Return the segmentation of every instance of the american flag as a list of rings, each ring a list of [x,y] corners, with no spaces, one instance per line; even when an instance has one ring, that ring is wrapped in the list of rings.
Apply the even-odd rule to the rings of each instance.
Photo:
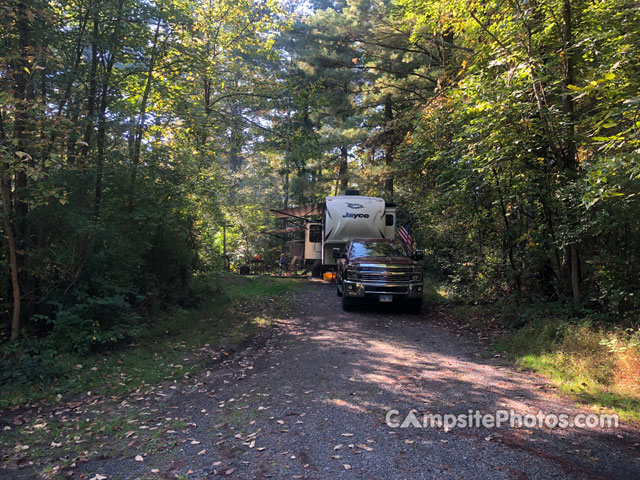
[[[397,235],[399,239],[403,242],[409,253],[413,253],[413,243],[411,229],[411,220],[397,230]]]

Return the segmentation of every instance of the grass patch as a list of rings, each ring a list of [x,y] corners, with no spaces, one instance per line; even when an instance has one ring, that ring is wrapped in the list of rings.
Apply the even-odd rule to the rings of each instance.
[[[167,431],[178,432],[186,427],[185,419],[172,418],[168,419],[140,408],[131,406],[123,409],[109,408],[99,413],[85,413],[85,416],[73,415],[42,415],[35,421],[3,433],[1,445],[7,454],[0,463],[0,467],[5,467],[10,471],[15,464],[24,465],[28,460],[40,465],[44,458],[55,462],[59,474],[61,468],[66,468],[78,458],[84,461],[95,456],[125,456],[131,454],[131,442],[135,442],[135,451],[150,453],[162,445],[166,447],[175,445],[179,437],[172,435],[168,437]],[[44,473],[53,473],[53,465],[42,466]]]
[[[187,377],[198,372],[202,368],[191,355],[193,351],[206,346],[213,346],[225,338],[232,342],[242,340],[258,328],[270,324],[280,308],[287,305],[285,300],[276,304],[272,298],[300,287],[300,280],[265,277],[251,277],[228,274],[217,274],[208,278],[202,293],[205,298],[197,308],[175,310],[152,318],[144,319],[139,333],[134,340],[118,349],[85,355],[69,353],[59,354],[44,340],[26,340],[3,346],[0,352],[0,368],[23,368],[26,375],[14,374],[10,381],[0,384],[3,394],[0,398],[0,409],[21,406],[45,399],[53,403],[61,401],[63,395],[90,391],[102,395],[118,396],[145,385],[150,385],[167,380]],[[264,314],[262,304],[271,306],[270,313]],[[238,311],[234,309],[243,304],[247,306]],[[42,372],[34,375],[33,371]]]
[[[570,320],[555,316],[537,317],[517,330],[505,333],[495,344],[495,349],[507,352],[520,367],[545,374],[561,390],[580,402],[595,407],[601,407],[613,410],[627,421],[640,421],[640,329],[624,330],[602,325],[596,325],[587,320]]]

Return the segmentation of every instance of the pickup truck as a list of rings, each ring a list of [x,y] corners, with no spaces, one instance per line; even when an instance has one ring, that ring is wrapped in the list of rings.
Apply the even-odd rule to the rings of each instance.
[[[423,259],[423,254],[418,251],[412,255],[408,254],[402,242],[398,240],[382,239],[353,239],[347,243],[344,250],[334,249],[333,254],[337,261],[336,281],[337,287],[337,295],[342,298],[342,306],[345,311],[351,310],[360,302],[368,300],[384,303],[403,304],[411,310],[417,312],[421,310],[423,291],[423,278],[422,265],[417,261]]]

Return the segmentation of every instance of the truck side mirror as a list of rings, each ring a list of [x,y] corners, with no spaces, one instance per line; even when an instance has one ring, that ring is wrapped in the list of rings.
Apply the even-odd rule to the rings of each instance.
[[[333,248],[332,251],[332,253],[334,260],[338,260],[336,259],[340,258],[340,249],[338,248]]]
[[[417,250],[413,253],[412,258],[415,260],[422,260],[424,257],[424,252],[421,250]]]

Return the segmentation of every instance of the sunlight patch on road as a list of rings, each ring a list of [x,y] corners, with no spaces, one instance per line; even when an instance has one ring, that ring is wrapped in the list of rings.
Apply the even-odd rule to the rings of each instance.
[[[395,385],[398,383],[397,379],[391,376],[387,375],[383,375],[376,373],[372,373],[368,374],[362,374],[361,377],[367,382],[375,384],[382,386],[382,385],[386,385],[390,386]]]
[[[388,359],[390,363],[396,363],[401,364],[412,363],[419,352],[417,350],[389,342],[374,340],[369,340],[367,349],[370,354],[376,353],[380,356]]]
[[[356,412],[363,413],[367,413],[367,410],[364,408],[351,402],[346,401],[341,399],[330,398],[326,400],[326,404],[348,409]]]

